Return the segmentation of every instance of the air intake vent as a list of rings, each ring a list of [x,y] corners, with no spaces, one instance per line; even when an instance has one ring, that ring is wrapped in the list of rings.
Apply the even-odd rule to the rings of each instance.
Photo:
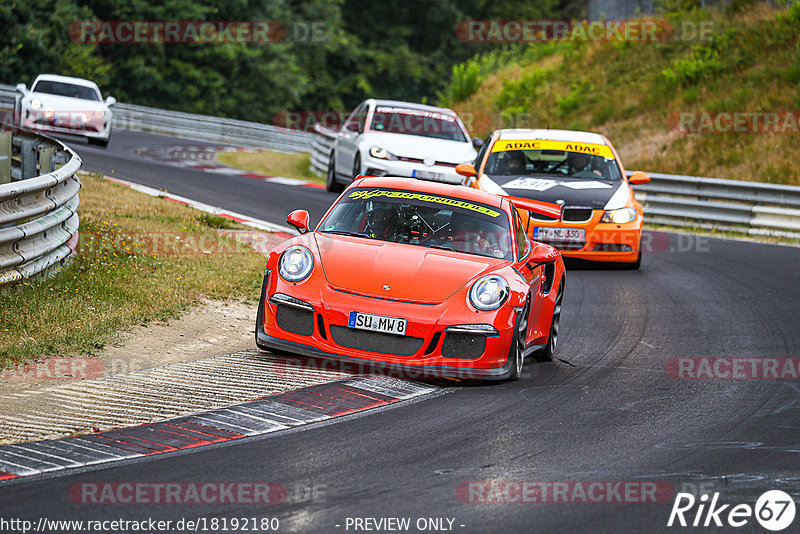
[[[378,353],[405,356],[410,356],[419,351],[423,344],[424,340],[418,337],[403,336],[360,330],[342,326],[330,325],[331,334],[335,342],[341,346]]]
[[[304,310],[283,304],[277,306],[276,320],[279,327],[286,331],[301,335],[310,336],[313,332],[314,327],[312,311]]]
[[[452,358],[474,359],[480,357],[484,352],[486,345],[486,335],[449,332],[446,332],[442,347],[442,356]]]
[[[622,252],[629,252],[633,250],[630,246],[626,244],[608,243],[596,243],[593,249],[595,251]]]

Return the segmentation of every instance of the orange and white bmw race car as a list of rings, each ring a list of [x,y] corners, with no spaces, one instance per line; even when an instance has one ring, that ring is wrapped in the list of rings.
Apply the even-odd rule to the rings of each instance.
[[[600,134],[575,131],[531,129],[507,129],[495,131],[477,156],[475,164],[461,164],[456,171],[466,177],[464,185],[507,197],[519,208],[523,207],[526,199],[563,205],[560,218],[549,217],[530,211],[524,219],[528,233],[533,240],[549,244],[560,250],[564,256],[607,262],[621,262],[633,269],[638,269],[641,262],[642,207],[636,200],[630,184],[644,184],[651,180],[646,173],[637,171],[629,179],[610,140]]]

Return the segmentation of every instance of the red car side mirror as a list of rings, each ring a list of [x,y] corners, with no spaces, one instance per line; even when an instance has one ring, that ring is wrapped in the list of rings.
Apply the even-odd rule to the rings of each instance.
[[[290,225],[297,229],[300,234],[308,233],[309,229],[309,213],[305,210],[295,210],[288,214],[286,221]]]

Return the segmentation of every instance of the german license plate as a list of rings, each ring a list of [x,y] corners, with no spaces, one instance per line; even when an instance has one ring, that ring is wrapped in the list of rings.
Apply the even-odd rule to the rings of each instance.
[[[569,242],[585,242],[585,229],[565,228],[541,227],[535,227],[533,236],[535,240]]]
[[[348,326],[352,328],[385,333],[399,335],[406,335],[407,319],[376,315],[350,311]]]
[[[412,173],[412,177],[427,180],[444,180],[444,174],[439,172],[430,171],[422,170],[414,170]]]

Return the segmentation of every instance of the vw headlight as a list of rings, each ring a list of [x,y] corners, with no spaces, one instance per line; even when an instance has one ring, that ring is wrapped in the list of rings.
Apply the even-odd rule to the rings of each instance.
[[[31,108],[31,109],[36,110],[40,109],[42,105],[42,104],[41,100],[37,99],[33,99],[30,104]]]
[[[374,146],[370,148],[370,155],[375,158],[378,159],[396,160],[398,158],[392,154],[386,149],[378,146]]]
[[[487,275],[477,280],[471,287],[469,296],[471,304],[478,310],[489,311],[499,308],[505,301],[509,294],[509,289],[508,284],[505,279],[497,275]]]
[[[604,223],[612,223],[621,224],[634,221],[637,217],[637,211],[633,208],[623,208],[619,209],[605,211],[601,220]]]
[[[282,278],[290,282],[298,282],[306,278],[312,271],[314,264],[313,256],[309,249],[303,246],[296,245],[288,248],[283,254],[279,262],[279,272]]]

